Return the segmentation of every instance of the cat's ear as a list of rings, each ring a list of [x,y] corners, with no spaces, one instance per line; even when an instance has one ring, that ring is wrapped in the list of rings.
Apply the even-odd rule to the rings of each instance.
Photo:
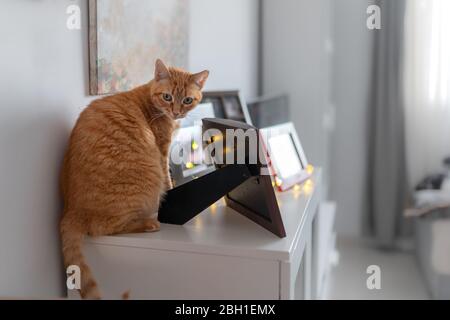
[[[209,71],[207,70],[205,70],[203,71],[192,75],[192,78],[196,85],[199,86],[200,89],[202,89],[209,75]]]
[[[154,77],[156,81],[158,81],[169,78],[170,76],[169,70],[168,69],[164,63],[159,59],[157,59],[155,65],[155,73]]]

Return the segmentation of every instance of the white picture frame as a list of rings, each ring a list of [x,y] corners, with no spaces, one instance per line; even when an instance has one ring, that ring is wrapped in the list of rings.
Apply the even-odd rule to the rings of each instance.
[[[293,123],[288,122],[282,124],[260,129],[260,133],[262,138],[264,150],[268,156],[269,162],[268,164],[276,186],[279,191],[285,191],[296,185],[301,183],[310,178],[308,171],[308,161]]]

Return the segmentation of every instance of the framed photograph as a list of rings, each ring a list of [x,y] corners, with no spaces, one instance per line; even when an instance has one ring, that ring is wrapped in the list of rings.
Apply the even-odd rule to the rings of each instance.
[[[207,102],[200,104],[188,114],[188,116],[180,121],[180,127],[174,134],[170,150],[170,162],[169,162],[172,181],[174,187],[178,186],[204,175],[214,170],[214,166],[205,164],[205,156],[203,152],[202,129],[202,118],[215,118],[215,113],[212,103]]]
[[[284,191],[308,179],[310,175],[307,171],[308,162],[294,126],[292,122],[282,124],[262,129],[260,131],[263,141],[265,150],[269,159],[269,167],[274,178],[275,184],[279,191]]]
[[[232,90],[228,91],[212,91],[203,93],[203,103],[211,103],[213,106],[216,118],[229,119],[244,122],[248,124],[252,124],[250,116],[248,112],[247,106],[243,98],[238,90]]]
[[[170,152],[170,169],[173,186],[176,187],[206,174],[214,170],[214,165],[205,165],[205,157],[202,146],[202,124],[201,120],[205,118],[219,118],[239,121],[250,124],[251,122],[248,112],[246,103],[240,94],[239,90],[230,90],[228,91],[218,91],[204,92],[202,102],[183,119],[180,121],[180,129],[174,134]],[[174,158],[183,159],[183,161],[173,162]]]
[[[250,117],[253,125],[258,128],[262,128],[269,127],[285,123],[290,121],[289,96],[286,94],[276,94],[278,95],[262,96],[247,102],[247,106]]]

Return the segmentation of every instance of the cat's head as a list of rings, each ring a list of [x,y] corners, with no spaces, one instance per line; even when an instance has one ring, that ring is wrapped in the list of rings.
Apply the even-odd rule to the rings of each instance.
[[[201,91],[208,77],[209,73],[207,70],[193,74],[187,72],[176,68],[168,67],[158,58],[155,67],[155,74],[152,87],[152,101],[154,106],[173,119],[179,119],[185,117],[187,113],[193,109],[202,99],[202,95]]]

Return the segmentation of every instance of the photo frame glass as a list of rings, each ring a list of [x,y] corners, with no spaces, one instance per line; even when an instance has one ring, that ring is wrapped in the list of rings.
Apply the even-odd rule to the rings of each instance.
[[[308,172],[308,162],[294,126],[291,122],[262,129],[260,130],[263,140],[265,150],[270,158],[270,168],[276,186],[280,191],[284,191],[308,179],[310,175]]]
[[[205,118],[214,118],[229,119],[249,123],[250,119],[248,115],[247,107],[238,90],[231,90],[229,91],[218,91],[204,92],[202,102],[189,113],[185,118],[180,121],[180,127],[174,135],[170,149],[170,169],[173,186],[175,187],[207,174],[215,169],[213,165],[207,165],[205,159],[207,155],[203,154],[202,139],[202,125],[201,120]],[[172,161],[175,159],[179,161]]]
[[[177,186],[208,173],[214,170],[214,166],[206,164],[202,143],[202,124],[201,120],[204,118],[216,117],[212,103],[206,103],[201,103],[193,110],[188,115],[188,116],[180,121],[180,128],[174,134],[170,150],[170,169],[173,186]]]
[[[275,95],[259,97],[247,103],[248,112],[251,119],[252,124],[258,128],[264,128],[273,126],[289,122],[290,120],[289,95],[284,94]]]
[[[273,160],[276,165],[277,171],[281,179],[285,180],[290,178],[294,176],[306,167],[301,161],[298,152],[296,148],[291,134],[283,134],[276,136],[268,138],[268,147]]]

